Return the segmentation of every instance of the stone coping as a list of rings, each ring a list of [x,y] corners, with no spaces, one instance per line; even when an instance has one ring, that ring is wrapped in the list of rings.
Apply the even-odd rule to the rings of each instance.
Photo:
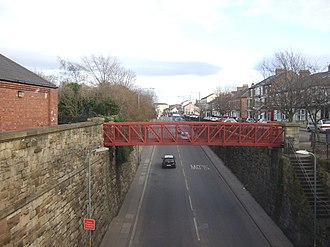
[[[0,143],[5,142],[9,140],[18,139],[35,136],[65,131],[68,130],[83,128],[93,126],[100,125],[104,123],[104,122],[103,118],[92,118],[85,122],[81,122],[77,123],[67,124],[52,126],[46,126],[42,127],[23,130],[15,131],[8,131],[0,132]]]

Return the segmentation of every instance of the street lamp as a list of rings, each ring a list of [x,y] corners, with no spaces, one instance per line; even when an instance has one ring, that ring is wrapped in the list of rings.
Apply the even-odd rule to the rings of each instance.
[[[317,201],[316,188],[317,170],[317,160],[315,154],[306,150],[297,150],[296,152],[297,154],[308,155],[313,156],[314,160],[314,175],[313,192],[313,196],[314,194],[313,201],[314,199],[313,208],[314,213],[313,216],[313,246],[315,247],[316,245],[316,209]]]
[[[91,219],[91,156],[96,154],[97,153],[104,152],[110,149],[106,147],[99,147],[90,151],[89,152],[87,158],[88,156],[88,209],[87,214],[89,219]],[[92,246],[92,242],[91,231],[90,229],[89,236],[89,243],[90,247]]]

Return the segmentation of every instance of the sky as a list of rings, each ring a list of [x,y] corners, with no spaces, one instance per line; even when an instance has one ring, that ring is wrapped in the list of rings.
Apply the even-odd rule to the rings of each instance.
[[[234,89],[245,84],[257,83],[263,79],[255,67],[263,58],[272,57],[275,52],[289,50],[302,54],[325,68],[330,62],[330,0],[160,0],[58,0],[54,1],[38,0],[0,0],[0,53],[32,71],[39,71],[50,74],[59,69],[58,57],[70,61],[80,61],[82,57],[94,55],[111,56],[117,58],[124,67],[135,72],[137,76],[136,85],[145,90],[152,90],[157,96],[158,102],[172,104],[204,97],[218,90]]]

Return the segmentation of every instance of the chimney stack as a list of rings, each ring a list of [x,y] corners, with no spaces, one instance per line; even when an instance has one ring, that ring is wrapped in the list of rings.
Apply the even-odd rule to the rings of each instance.
[[[286,70],[282,68],[276,68],[275,71],[275,75],[278,75],[285,72]]]
[[[311,74],[309,70],[300,70],[299,73],[300,77],[310,76],[309,75]]]

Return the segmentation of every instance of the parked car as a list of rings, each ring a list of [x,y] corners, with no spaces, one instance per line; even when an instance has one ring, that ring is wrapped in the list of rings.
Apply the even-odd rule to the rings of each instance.
[[[225,122],[230,122],[228,123],[238,122],[233,118],[228,118],[223,121]]]
[[[214,122],[217,121],[219,121],[219,118],[217,117],[211,117],[210,120]]]
[[[245,121],[245,122],[254,123],[257,121],[253,118],[247,118]]]
[[[278,119],[275,121],[285,123],[289,122],[289,119]]]
[[[162,168],[176,168],[176,161],[174,155],[170,154],[167,154],[163,156],[162,159]]]
[[[266,119],[261,119],[257,122],[260,123],[269,123],[270,121]]]
[[[330,129],[330,119],[322,119],[317,122],[317,128],[320,133],[325,133],[327,129]],[[308,123],[307,127],[307,131],[309,131],[309,132],[316,129],[315,128],[315,127],[313,123],[309,122]]]

